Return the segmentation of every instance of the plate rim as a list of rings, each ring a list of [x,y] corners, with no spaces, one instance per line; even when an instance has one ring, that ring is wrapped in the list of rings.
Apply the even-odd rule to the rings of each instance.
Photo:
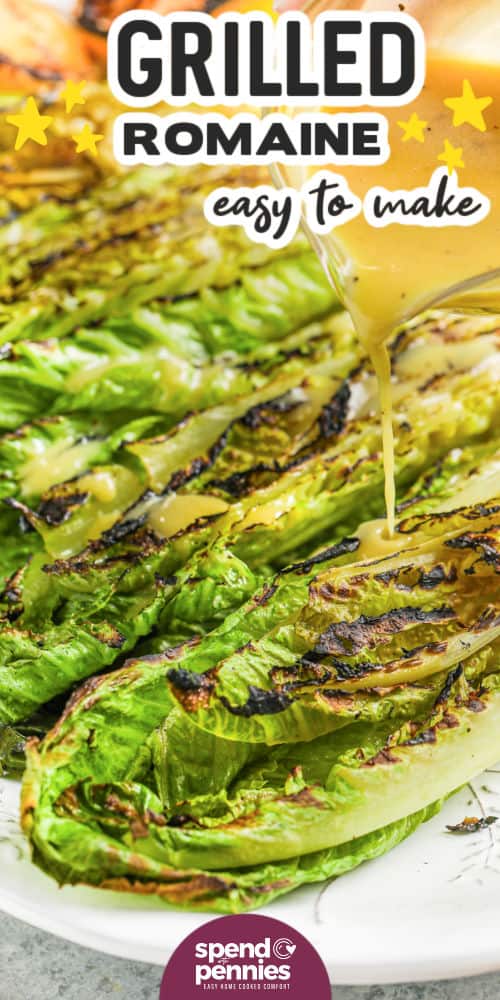
[[[433,959],[420,955],[418,960],[402,955],[389,962],[386,957],[378,963],[354,967],[351,962],[339,967],[324,958],[332,986],[370,986],[419,983],[467,978],[500,972],[500,937],[494,928],[480,929],[476,927],[475,931],[481,939],[482,947],[469,955],[459,954],[452,949]],[[64,923],[63,918],[58,919],[39,912],[31,906],[22,902],[0,888],[0,911],[55,937],[99,953],[163,968],[175,950],[166,944],[164,957],[160,958],[156,946],[151,950],[151,954],[144,955],[145,942],[141,942],[136,949],[129,942],[110,935],[103,939],[99,933]],[[203,914],[200,924],[216,918],[217,914]]]
[[[470,912],[474,923],[464,923],[464,933],[457,933],[451,925],[451,933],[434,934],[420,922],[410,923],[406,934],[390,947],[379,947],[375,933],[370,939],[371,946],[359,960],[355,947],[336,955],[332,945],[333,926],[322,922],[310,925],[307,916],[301,921],[299,912],[296,921],[289,915],[273,914],[270,907],[260,911],[284,919],[307,937],[322,957],[333,985],[350,986],[370,986],[460,979],[488,973],[500,972],[500,904],[492,910],[481,906]],[[159,944],[160,934],[148,940],[146,935],[134,937],[127,924],[117,933],[112,929],[113,893],[108,893],[109,905],[105,905],[106,927],[96,916],[95,927],[92,922],[75,920],[64,908],[58,909],[56,899],[44,895],[42,886],[35,897],[23,891],[22,877],[6,885],[0,880],[0,910],[34,927],[77,945],[119,958],[164,967],[180,941],[193,929],[217,918],[221,914],[206,912],[189,914],[193,923],[180,938],[166,929],[164,946]],[[16,789],[20,787],[19,782],[0,778],[0,799],[6,785],[9,789],[5,803],[12,822],[15,818]],[[175,917],[176,911],[166,906],[161,909],[146,909],[147,914]],[[76,900],[72,901],[85,917],[92,909],[91,902]],[[98,893],[104,903],[103,890],[82,886],[68,887],[60,892],[86,890]],[[22,835],[16,820],[16,833],[1,839],[14,843]],[[33,866],[25,855],[19,863]],[[137,900],[132,894],[120,894],[130,896],[131,904]],[[139,920],[144,910],[136,909]]]

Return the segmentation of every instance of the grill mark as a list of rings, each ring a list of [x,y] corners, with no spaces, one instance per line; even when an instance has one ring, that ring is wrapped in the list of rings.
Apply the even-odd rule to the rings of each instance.
[[[402,648],[402,658],[409,660],[419,656],[420,654],[424,652],[430,655],[436,655],[445,652],[448,645],[446,641],[438,641],[420,645],[409,649]]]
[[[111,623],[102,623],[97,626],[90,622],[88,626],[90,634],[100,642],[114,649],[120,649],[126,641],[126,637]]]
[[[114,566],[123,565],[124,569],[146,559],[150,556],[160,551],[169,541],[159,539],[154,533],[143,528],[133,540],[135,550],[130,550],[122,554],[107,557],[100,562],[95,562],[91,560],[91,555],[101,555],[105,548],[99,539],[90,543],[85,551],[77,556],[66,559],[59,559],[49,564],[42,565],[42,571],[50,575],[62,575],[74,573],[103,572]]]
[[[323,550],[317,554],[307,559],[300,562],[294,563],[280,571],[280,577],[291,573],[302,574],[308,574],[314,566],[338,557],[355,552],[360,547],[360,542],[358,538],[345,538],[339,542]]]
[[[327,805],[316,797],[313,792],[313,788],[309,787],[304,787],[299,791],[278,799],[279,802],[286,804],[293,802],[302,807],[313,807],[321,810],[327,808]]]
[[[278,588],[277,584],[265,586],[263,590],[258,594],[254,598],[252,602],[254,606],[265,606],[269,602],[276,592]]]
[[[69,245],[44,257],[28,261],[31,278],[40,279],[43,275],[52,265],[69,259],[80,251],[84,254],[99,252],[107,247],[113,247],[128,243],[135,239],[141,240],[148,234],[155,236],[163,230],[163,224],[157,221],[140,225],[126,233],[111,235],[93,244],[86,240],[79,238]],[[13,280],[12,285],[17,285],[19,282]]]
[[[351,709],[355,703],[355,700],[352,694],[338,689],[329,689],[321,692],[321,697],[326,700],[330,709],[335,712],[340,712]]]
[[[446,522],[460,513],[465,520],[472,521],[485,517],[493,516],[500,511],[500,505],[489,507],[479,504],[470,508],[464,507],[441,512],[435,512],[425,515],[410,517],[399,524],[398,531],[404,534],[415,532],[415,523],[420,529],[428,525],[438,525]],[[421,499],[427,499],[425,496]],[[449,542],[444,543],[449,545]]]
[[[168,678],[174,685],[178,689],[183,692],[197,691],[202,689],[206,689],[209,685],[213,689],[214,682],[207,680],[207,674],[199,673],[187,670],[183,668],[171,668],[167,673]]]
[[[489,605],[482,613],[472,627],[472,631],[476,633],[496,627],[500,622],[500,615],[494,605]]]
[[[166,826],[174,828],[181,828],[186,825],[194,822],[193,818],[187,814],[178,814],[173,816],[167,821]]]
[[[372,768],[378,765],[393,765],[401,762],[401,759],[394,755],[391,749],[387,748],[384,748],[375,755],[361,765],[364,768]]]
[[[59,250],[40,258],[33,259],[28,262],[32,277],[37,277],[37,272],[40,274],[53,264],[79,250],[87,251],[91,249],[90,244],[85,239],[78,237],[72,242]],[[116,217],[145,203],[144,197],[139,196],[114,206],[111,209]],[[83,196],[66,197],[50,192],[45,200],[62,205],[72,205],[80,203]],[[109,242],[121,241],[121,236],[117,235],[108,237],[95,248],[105,247]],[[106,206],[98,201],[95,206],[98,211],[106,212]],[[124,240],[128,240],[133,237],[129,234],[124,234]],[[143,228],[139,228],[135,232],[140,233]],[[84,196],[86,188],[83,192]]]
[[[316,675],[311,679],[298,680],[291,682],[283,683],[283,690],[287,692],[312,686],[319,687],[333,679],[336,680],[349,680],[360,677],[377,669],[381,669],[383,665],[379,664],[364,663],[352,666],[339,661],[335,661],[331,670],[324,665],[319,665],[309,664],[304,657],[298,664],[307,669],[312,669]]]
[[[167,539],[157,535],[154,530],[144,525],[135,528],[131,526],[129,531],[124,534],[130,535],[130,544],[134,546],[133,550],[126,551],[114,556],[110,556],[101,563],[92,563],[89,558],[74,557],[75,561],[67,560],[67,564],[73,569],[84,570],[88,568],[95,570],[99,570],[121,562],[125,564],[137,564],[150,555],[158,552],[163,548],[167,548],[172,540],[187,534],[195,534],[198,530],[202,530],[209,523],[217,520],[219,514],[203,516],[198,518],[185,528],[181,529]],[[110,547],[110,542],[104,537],[115,528],[113,526],[96,539],[89,542],[85,552],[91,555],[100,554]],[[147,522],[147,514],[136,519],[140,523],[144,517]],[[124,524],[121,520],[116,526]]]
[[[218,896],[228,895],[233,890],[238,888],[237,883],[229,881],[218,876],[213,876],[194,874],[185,871],[181,874],[172,869],[165,869],[163,876],[169,882],[148,881],[122,876],[115,876],[104,879],[96,885],[101,888],[144,895],[155,895],[175,905],[208,900]],[[132,855],[132,861],[137,867],[141,855]],[[263,892],[267,891],[267,887],[261,887]],[[283,885],[289,885],[284,879]]]
[[[403,353],[407,346],[408,334],[406,330],[401,330],[396,336],[389,346],[389,351],[391,358],[391,370],[394,374],[394,367],[399,355]]]
[[[403,745],[406,746],[416,746],[434,744],[436,741],[436,734],[434,729],[428,729],[407,740]]]
[[[447,648],[447,642],[433,642],[402,651],[401,659],[384,663],[361,662],[355,665],[333,658],[329,667],[322,661],[322,654],[314,650],[305,654],[290,667],[273,667],[270,671],[270,677],[273,683],[280,686],[281,690],[288,693],[308,687],[320,687],[331,680],[346,681],[360,678],[374,672],[390,671],[400,664],[401,660],[411,660],[424,653],[428,655],[438,655],[445,652]],[[302,670],[307,672],[308,676],[304,679],[299,675]]]
[[[348,597],[355,597],[359,588],[366,580],[369,574],[360,574],[349,578],[349,585],[342,581],[338,584],[327,581],[320,584],[318,577],[313,578],[309,586],[309,592],[312,599],[318,596],[324,601],[329,602],[340,597],[344,599]]]
[[[309,358],[324,344],[327,339],[323,333],[320,333],[315,336],[310,338],[305,343],[294,348],[286,349],[277,344],[276,360],[283,365],[291,359],[300,358],[305,360]],[[258,358],[252,362],[240,362],[235,366],[240,370],[245,371],[249,371],[257,369],[266,364],[266,359]],[[241,281],[237,281],[234,285],[241,285]]]
[[[175,689],[174,693],[186,711],[191,712],[208,707],[215,687],[214,675],[212,671],[202,674],[190,671],[183,668],[170,668],[167,672],[167,678]]]
[[[258,462],[250,468],[241,472],[236,472],[225,478],[214,478],[207,483],[207,488],[218,489],[228,494],[236,499],[240,498],[251,492],[254,487],[251,481],[253,476],[266,472],[276,473],[280,471],[277,463],[271,464],[263,462]]]
[[[487,707],[484,701],[477,697],[472,695],[466,703],[466,708],[475,714],[478,714],[486,710]]]
[[[349,382],[345,380],[335,394],[332,399],[322,410],[319,419],[319,425],[321,436],[328,440],[330,437],[340,435],[345,426],[347,419],[351,393]]]
[[[401,746],[406,747],[434,744],[437,740],[438,732],[457,728],[460,724],[458,719],[453,715],[447,712],[440,721],[424,730],[402,743]]]
[[[374,579],[384,584],[384,585],[388,585],[395,580],[397,580],[401,574],[401,568],[397,568],[395,569],[389,570],[376,574],[375,575]]]
[[[111,546],[143,527],[147,520],[147,514],[144,514],[139,517],[116,522],[113,526],[101,533],[100,540],[105,547]]]
[[[486,517],[494,515],[500,512],[500,505],[488,507],[482,504],[477,504],[467,512],[466,517],[470,520],[474,520],[482,517]]]
[[[442,584],[455,582],[457,578],[457,571],[455,567],[451,568],[448,575],[445,568],[442,564],[438,564],[427,572],[422,571],[418,579],[417,586],[425,590],[430,590],[434,589]]]
[[[85,250],[88,245],[82,238],[78,238],[68,247],[64,247],[56,251],[50,253],[43,257],[34,259],[28,262],[32,278],[36,279],[43,274],[46,270],[69,254],[81,249]]]
[[[13,497],[4,498],[4,504],[19,513],[19,528],[22,533],[27,533],[35,529],[37,521],[44,520],[47,525],[57,527],[69,519],[72,515],[75,509],[85,503],[88,498],[89,493],[75,493],[50,498],[42,503],[38,511],[34,511],[21,501]]]
[[[384,664],[361,663],[354,666],[351,666],[346,663],[335,661],[335,667],[338,680],[349,680],[359,678],[375,671],[377,672],[384,669]]]
[[[472,532],[468,532],[458,537],[445,542],[446,546],[453,549],[464,550],[469,549],[480,554],[480,560],[494,567],[496,572],[500,572],[500,555],[495,547],[493,539],[489,538],[487,534],[476,534]]]
[[[176,491],[208,470],[214,463],[226,446],[231,431],[236,424],[241,423],[252,430],[256,430],[265,423],[270,423],[265,414],[289,412],[302,405],[302,401],[290,400],[291,391],[266,402],[250,408],[243,416],[231,421],[209,450],[207,456],[198,456],[189,465],[173,474],[163,491],[163,495]],[[221,489],[237,498],[251,491],[250,479],[262,472],[284,473],[310,459],[311,455],[303,455],[295,458],[286,464],[258,462],[248,469],[234,473],[223,479],[214,478],[206,485]],[[158,437],[157,441],[168,440],[169,434],[164,439]]]
[[[37,514],[48,526],[59,526],[68,520],[71,516],[75,508],[83,505],[87,500],[90,495],[86,492],[75,492],[67,495],[55,496],[41,502],[37,510]]]
[[[39,417],[35,420],[26,422],[22,424],[17,428],[2,435],[8,441],[16,441],[28,437],[32,429],[47,426],[53,426],[61,423],[63,419],[61,416],[56,416],[52,417]],[[12,346],[13,354],[15,351],[15,345]],[[73,443],[80,443],[78,439]]]
[[[245,427],[254,430],[265,424],[271,424],[275,423],[274,416],[279,414],[291,412],[303,405],[304,400],[300,400],[294,399],[292,395],[293,389],[268,401],[255,405],[248,410],[241,419],[241,421]]]
[[[396,507],[396,512],[400,513],[408,508],[429,498],[429,491],[434,482],[442,475],[443,467],[443,461],[439,460],[433,468],[424,478],[422,485],[422,491],[420,494],[400,503]]]
[[[435,704],[436,708],[449,700],[451,693],[453,687],[457,681],[464,673],[463,665],[460,664],[450,671],[443,687],[436,699]]]
[[[171,477],[161,495],[166,495],[171,492],[175,492],[195,478],[196,478],[213,465],[215,461],[226,445],[232,424],[232,422],[222,433],[210,448],[206,456],[199,456],[193,460],[186,467],[175,472]]]
[[[233,715],[249,718],[254,715],[272,715],[280,713],[289,707],[293,700],[286,693],[273,690],[265,690],[252,685],[248,686],[249,695],[245,703],[237,706],[231,705],[225,696],[221,696],[220,700],[226,709]]]
[[[444,379],[445,373],[443,372],[437,372],[429,377],[426,381],[419,385],[417,390],[419,394],[424,394],[431,388],[439,385]]]
[[[390,636],[402,631],[408,625],[450,621],[456,617],[455,613],[449,606],[427,611],[416,607],[408,606],[400,609],[394,609],[379,616],[372,617],[363,615],[352,622],[345,621],[333,623],[323,632],[314,648],[318,653],[332,655],[354,655],[365,649],[373,648]]]
[[[387,672],[392,670],[399,665],[400,660],[374,663],[370,662],[364,662],[352,665],[334,658],[331,665],[332,669],[328,669],[324,664],[320,667],[323,672],[321,677],[319,665],[309,664],[307,658],[308,654],[299,661],[299,666],[315,668],[318,674],[314,681],[297,681],[284,684],[284,690],[291,690],[313,684],[323,684],[335,676],[337,680],[344,681],[358,679],[371,673],[383,671]],[[409,650],[402,650],[402,659],[407,660],[413,659],[424,653],[431,655],[439,655],[447,650],[447,642],[437,642],[415,647]]]
[[[12,624],[23,614],[24,608],[24,604],[22,600],[22,584],[25,570],[25,566],[16,570],[6,582],[4,589],[0,594],[0,603],[7,603],[7,610],[2,613],[2,619],[7,621]]]

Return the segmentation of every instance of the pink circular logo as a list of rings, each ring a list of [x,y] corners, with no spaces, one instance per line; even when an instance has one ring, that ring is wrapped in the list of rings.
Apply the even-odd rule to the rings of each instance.
[[[160,1000],[174,1000],[175,996],[187,1000],[198,1000],[209,991],[223,997],[242,993],[267,997],[286,994],[287,998],[299,1000],[314,996],[314,1000],[331,1000],[331,988],[327,971],[318,953],[306,938],[286,923],[263,915],[248,914],[222,917],[208,922],[192,933],[180,944],[167,964],[160,990]]]

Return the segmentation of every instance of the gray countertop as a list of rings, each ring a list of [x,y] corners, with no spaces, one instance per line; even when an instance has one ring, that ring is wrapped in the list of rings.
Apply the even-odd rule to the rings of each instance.
[[[161,969],[155,966],[113,958],[70,944],[0,913],[0,1000],[57,1000],[107,1000],[158,1000]],[[500,974],[473,979],[416,985],[377,986],[365,987],[338,987],[334,989],[334,1000],[497,1000],[500,996]]]

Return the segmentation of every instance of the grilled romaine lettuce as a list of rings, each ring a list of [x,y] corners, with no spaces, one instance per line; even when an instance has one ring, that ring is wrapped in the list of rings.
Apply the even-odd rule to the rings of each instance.
[[[266,356],[268,348],[251,354],[248,373],[240,376],[250,391],[222,404],[183,418],[177,429],[161,434],[171,424],[164,415],[143,417],[122,425],[120,414],[103,414],[97,422],[83,414],[36,421],[0,438],[0,462],[5,469],[3,491],[9,503],[21,512],[25,522],[40,532],[48,553],[54,557],[66,557],[82,549],[89,540],[110,529],[125,511],[128,520],[140,517],[156,498],[151,492],[134,513],[129,510],[151,487],[161,492],[176,478],[179,486],[201,472],[218,458],[217,468],[229,471],[234,481],[244,481],[243,471],[258,462],[259,446],[269,464],[272,435],[275,458],[284,461],[292,448],[299,449],[314,432],[318,419],[346,373],[360,357],[353,343],[353,332],[343,314],[290,335],[272,362]],[[270,414],[283,412],[283,426],[257,432],[249,421],[240,425],[237,419],[276,398],[279,402],[271,402]],[[211,452],[212,462],[196,453],[197,446],[205,447]],[[132,444],[144,434],[155,431],[156,438]],[[214,497],[209,503],[217,509],[225,509],[227,505]],[[184,524],[189,523],[186,501],[182,501]],[[198,516],[203,513],[203,497],[196,500]],[[191,461],[191,476],[182,466],[187,461]],[[173,525],[173,509],[168,520]]]
[[[202,172],[194,170],[187,200],[185,191],[186,171],[174,171],[171,186],[158,180],[157,197],[123,203],[122,211],[93,213],[91,204],[83,202],[79,216],[68,229],[73,239],[68,242],[57,234],[54,248],[50,251],[50,240],[46,238],[32,248],[28,237],[25,255],[14,253],[0,293],[0,343],[5,344],[22,339],[37,340],[62,337],[78,327],[111,315],[126,316],[137,307],[152,300],[190,295],[206,287],[226,287],[238,280],[248,268],[262,265],[272,258],[273,250],[251,242],[238,227],[214,230],[204,218],[203,206],[207,193],[220,183],[234,185],[258,182],[259,172],[251,169],[246,175],[236,170],[216,168]],[[283,253],[294,253],[304,242],[300,238]],[[23,223],[17,219],[18,226],[15,235]]]
[[[413,515],[411,525],[400,525],[402,538],[411,526],[411,542],[398,554],[349,566],[320,569],[304,587],[300,568],[291,573],[280,596],[272,586],[201,641],[130,663],[119,672],[87,683],[40,746],[32,743],[23,792],[24,824],[33,844],[35,861],[59,880],[150,893],[176,904],[230,911],[248,908],[306,882],[340,873],[396,843],[435,810],[439,801],[486,766],[494,764],[500,752],[498,725],[500,711],[498,590],[500,505],[491,500],[454,512]]]
[[[225,289],[205,288],[197,295],[172,303],[155,302],[129,310],[128,316],[87,329],[76,330],[63,337],[37,341],[23,340],[4,349],[0,362],[1,393],[0,427],[12,429],[35,416],[85,411],[104,413],[126,411],[130,415],[160,412],[174,421],[191,409],[197,409],[249,390],[258,376],[240,360],[263,344],[278,340],[333,309],[336,300],[315,257],[309,251],[253,269],[242,269],[240,282]]]
[[[307,478],[308,501],[318,511],[315,523],[303,523],[303,531],[315,533],[325,523],[329,534],[353,496],[366,498],[365,517],[381,512],[380,494],[373,489],[375,477],[381,481],[379,430],[373,419],[377,401],[375,380],[365,365],[358,367],[351,332],[341,315],[323,324],[323,331],[300,343],[295,336],[286,340],[297,345],[278,367],[260,367],[260,388],[223,405],[192,414],[167,434],[126,445],[119,459],[128,469],[127,476],[117,467],[115,496],[111,498],[103,528],[110,528],[124,510],[126,524],[147,518],[165,534],[171,534],[204,512],[224,511],[224,503],[246,515],[254,490],[268,486],[267,500],[273,501],[275,483],[281,497],[285,481],[293,492]],[[415,332],[405,352],[395,354],[394,365],[399,380],[397,473],[403,488],[448,446],[475,439],[495,421],[498,410],[497,352],[495,339],[475,324],[473,336],[452,341],[446,355],[446,373],[428,386],[428,372],[412,361],[422,338],[440,360],[443,352],[440,335],[428,330]],[[82,549],[88,539],[98,536],[102,511],[100,502],[102,473],[98,470],[94,489],[89,474],[65,487],[54,489],[42,496],[40,508],[24,512],[29,522],[42,534],[48,552],[54,557],[66,557]],[[46,521],[42,514],[55,504],[65,509],[65,496],[79,495],[82,501],[67,513],[61,526]],[[472,351],[479,360],[472,372],[465,371]],[[133,510],[131,505],[146,487],[151,491]],[[139,477],[133,489],[130,477],[131,461]],[[308,536],[294,535],[295,546],[309,542]],[[199,497],[195,506],[186,498],[194,493]],[[112,482],[114,470],[106,469],[107,481]],[[346,531],[354,523],[346,513]],[[274,519],[272,501],[266,517]],[[411,377],[405,376],[412,360]],[[486,397],[477,403],[483,389]],[[447,410],[441,404],[448,398]]]
[[[222,653],[217,629],[198,646],[170,654],[169,682],[174,696],[200,726],[230,739],[269,743],[307,738],[355,718],[379,719],[393,712],[393,702],[400,699],[399,686],[411,684],[457,665],[464,658],[493,643],[500,634],[498,562],[496,551],[500,506],[494,501],[459,511],[416,516],[404,553],[372,561],[317,571],[302,605],[285,600],[268,591],[267,630],[259,636],[253,631],[250,609],[241,609],[221,627],[226,644]],[[409,526],[404,521],[398,528],[404,539]]]
[[[0,528],[8,540],[2,551],[0,574],[3,579],[19,568],[23,561],[42,547],[36,533],[23,530],[31,524],[54,537],[73,541],[69,547],[54,545],[53,555],[77,550],[112,524],[149,486],[139,464],[119,446],[142,435],[163,433],[190,411],[247,393],[265,385],[279,369],[300,372],[315,355],[317,364],[333,347],[342,349],[344,372],[356,361],[352,331],[330,338],[329,329],[346,323],[340,317],[324,323],[324,329],[310,321],[333,306],[335,299],[310,251],[288,257],[278,255],[268,266],[242,269],[240,282],[224,289],[202,288],[199,295],[137,308],[126,318],[110,320],[108,324],[39,342],[21,341],[7,346],[0,360],[0,426],[12,429],[0,438],[0,496],[31,508],[18,507],[22,518],[5,509],[0,515]],[[133,193],[133,186],[123,182],[122,198]],[[113,193],[111,189],[102,200],[107,210]],[[297,325],[305,321],[310,325],[296,331]],[[43,228],[31,238],[43,236]]]
[[[6,151],[0,197],[0,382],[0,473],[2,572],[9,577],[0,596],[0,766],[20,772],[26,738],[33,737],[23,792],[24,823],[38,864],[60,880],[156,894],[172,904],[231,912],[253,907],[302,884],[342,873],[392,847],[437,810],[443,797],[500,756],[499,579],[498,320],[436,314],[403,330],[390,348],[394,379],[398,520],[395,540],[386,544],[374,519],[383,516],[383,483],[377,385],[327,282],[301,236],[279,256],[250,242],[238,229],[212,230],[203,217],[203,200],[215,184],[258,183],[259,170],[143,168],[125,172],[109,166],[105,139],[97,162],[74,159],[71,120],[56,115],[54,142],[24,184],[28,152],[14,169]],[[108,104],[91,88],[85,109],[108,135]],[[134,658],[112,674],[95,676],[122,662],[126,652]],[[56,725],[63,694],[73,693]]]
[[[93,511],[96,529],[103,518],[105,527],[106,499],[113,500],[120,488],[126,506],[126,485],[133,500],[141,490],[132,490],[137,478],[125,468],[114,464],[112,480],[104,471],[105,465],[122,452],[122,447],[144,434],[162,430],[164,425],[155,414],[124,423],[115,416],[99,418],[87,414],[75,416],[60,416],[41,418],[0,437],[0,497],[4,502],[0,510],[0,530],[4,539],[0,556],[0,579],[6,578],[21,567],[27,558],[43,548],[43,532],[36,533],[30,524],[35,518],[42,518],[46,527],[60,528],[85,499],[82,486],[91,467],[95,471],[90,481],[100,497],[101,511]],[[36,513],[29,507],[27,503],[34,505]]]
[[[180,440],[168,438],[169,450],[159,449],[166,497],[147,496],[83,553],[51,564],[39,556],[7,587],[3,607],[3,626],[0,636],[0,721],[11,722],[29,715],[36,707],[85,677],[109,665],[155,627],[174,598],[195,579],[214,580],[213,559],[220,565],[219,551],[222,544],[255,575],[286,564],[291,553],[312,545],[333,544],[356,529],[362,511],[365,518],[383,514],[379,429],[370,414],[374,379],[364,368],[334,390],[330,400],[315,409],[308,394],[316,385],[303,387],[301,399],[280,396],[278,405],[253,406],[235,423],[235,412],[220,425],[203,415],[195,434],[190,421],[177,432]],[[480,439],[497,424],[500,389],[495,367],[498,358],[488,334],[452,342],[446,372],[429,383],[427,370],[419,375],[416,362],[396,408],[397,435],[396,472],[400,488],[412,483],[431,460],[439,460],[450,450]],[[467,355],[468,343],[483,359],[467,373],[451,368],[451,359]],[[239,563],[238,601],[254,578]],[[223,607],[231,608],[230,589],[222,582]],[[131,448],[147,469],[146,451],[133,444]],[[276,441],[286,458],[283,466],[273,453]],[[175,636],[179,631],[179,604],[172,620]],[[198,618],[199,632],[212,626]],[[351,398],[355,415],[349,420]],[[32,681],[35,662],[38,679]],[[396,362],[404,364],[405,353]],[[408,351],[416,349],[412,339]]]

